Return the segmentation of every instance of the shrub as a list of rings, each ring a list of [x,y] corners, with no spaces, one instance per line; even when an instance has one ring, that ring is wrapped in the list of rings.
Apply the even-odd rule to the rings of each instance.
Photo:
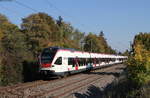
[[[131,56],[129,58],[127,62],[128,68],[128,75],[129,81],[130,79],[132,83],[138,86],[141,86],[147,84],[150,80],[150,52],[148,47],[150,47],[149,39],[150,37],[147,36],[150,36],[150,34],[144,34],[140,33],[138,36],[137,34],[134,40],[133,48],[133,52]],[[144,42],[145,41],[147,42]]]

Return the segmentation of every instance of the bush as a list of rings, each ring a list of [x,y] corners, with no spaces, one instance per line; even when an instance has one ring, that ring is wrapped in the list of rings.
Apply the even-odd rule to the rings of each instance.
[[[128,70],[128,79],[132,81],[131,82],[139,87],[148,83],[149,83],[150,79],[150,52],[148,47],[148,43],[150,46],[150,43],[145,42],[144,44],[144,39],[145,41],[150,40],[148,39],[150,38],[145,36],[150,36],[150,34],[138,34],[140,35],[136,35],[135,40],[134,38],[133,52],[131,56],[129,58],[127,62],[128,68],[127,66]]]

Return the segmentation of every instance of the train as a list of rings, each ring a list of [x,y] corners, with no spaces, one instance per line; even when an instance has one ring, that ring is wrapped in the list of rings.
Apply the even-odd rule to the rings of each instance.
[[[66,76],[70,74],[73,74],[85,71],[89,71],[91,70],[100,68],[106,66],[111,66],[115,64],[122,63],[126,60],[127,60],[127,56],[123,56],[110,54],[94,53],[90,52],[79,51],[72,49],[56,47],[47,47],[49,48],[44,48],[39,57],[40,70],[39,70],[41,75],[48,76],[55,76],[62,77]]]

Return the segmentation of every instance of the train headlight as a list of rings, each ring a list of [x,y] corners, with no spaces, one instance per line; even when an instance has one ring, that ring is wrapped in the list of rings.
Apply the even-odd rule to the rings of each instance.
[[[54,67],[54,65],[51,66]]]

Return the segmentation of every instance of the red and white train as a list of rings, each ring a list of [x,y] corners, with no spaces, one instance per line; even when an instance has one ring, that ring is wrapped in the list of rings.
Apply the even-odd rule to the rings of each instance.
[[[97,68],[101,68],[103,66],[111,66],[111,65],[124,62],[127,58],[126,56],[122,56],[109,54],[93,53],[78,51],[72,49],[68,49],[55,47],[49,47],[44,49],[39,57],[40,67],[40,73],[45,75],[49,75],[64,76],[70,74],[76,73],[88,70],[96,69]]]

